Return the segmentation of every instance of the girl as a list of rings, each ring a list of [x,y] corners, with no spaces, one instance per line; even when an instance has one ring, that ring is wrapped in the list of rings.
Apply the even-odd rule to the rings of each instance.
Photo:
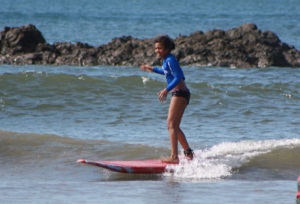
[[[167,121],[167,125],[169,133],[171,148],[171,156],[166,158],[162,158],[162,162],[167,163],[179,163],[178,152],[178,140],[183,148],[186,157],[191,160],[193,159],[193,151],[190,147],[183,132],[180,128],[180,124],[186,107],[189,103],[190,97],[190,93],[185,83],[185,77],[181,68],[175,56],[171,54],[171,51],[175,49],[175,45],[171,38],[165,36],[159,36],[156,38],[154,43],[155,47],[155,51],[158,56],[163,59],[162,68],[155,67],[148,65],[143,64],[140,67],[141,70],[149,72],[153,72],[167,76],[166,77],[167,83],[167,87],[158,93],[158,97],[160,101],[165,101],[170,90],[172,94],[172,100],[171,98],[169,109]]]

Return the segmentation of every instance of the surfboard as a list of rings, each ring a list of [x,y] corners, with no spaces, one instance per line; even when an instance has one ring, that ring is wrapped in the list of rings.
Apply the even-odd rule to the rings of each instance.
[[[81,159],[77,160],[77,162],[78,163],[88,164],[110,170],[111,171],[122,173],[141,174],[159,174],[167,172],[166,167],[169,165],[177,165],[175,164],[169,164],[161,162],[161,160],[141,160],[121,161],[106,161],[102,160],[96,161]]]

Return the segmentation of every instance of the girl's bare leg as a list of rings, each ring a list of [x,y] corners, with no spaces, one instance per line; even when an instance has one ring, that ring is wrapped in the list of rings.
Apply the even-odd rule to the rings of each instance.
[[[166,158],[162,160],[163,162],[172,163],[177,163],[179,162],[178,155],[178,140],[184,149],[189,149],[189,146],[185,136],[183,132],[180,128],[181,119],[182,119],[187,103],[186,99],[182,97],[172,97],[170,104],[167,122],[167,125],[169,133],[171,149],[171,156],[170,158]]]

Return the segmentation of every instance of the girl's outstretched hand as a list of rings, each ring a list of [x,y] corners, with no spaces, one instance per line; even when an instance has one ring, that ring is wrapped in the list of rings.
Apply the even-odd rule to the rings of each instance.
[[[140,67],[141,70],[144,71],[149,72],[153,72],[153,67],[149,65],[145,64],[142,64]]]

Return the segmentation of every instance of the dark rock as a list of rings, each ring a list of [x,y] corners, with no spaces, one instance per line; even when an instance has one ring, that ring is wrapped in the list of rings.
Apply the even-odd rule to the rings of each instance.
[[[0,64],[19,64],[17,65],[32,64],[65,65],[85,66],[102,65],[125,66],[138,66],[143,63],[155,65],[160,65],[161,60],[157,58],[154,52],[154,39],[137,39],[130,36],[124,36],[112,39],[112,41],[104,45],[98,47],[94,47],[88,44],[79,42],[74,44],[66,42],[55,43],[51,45],[47,43],[39,30],[34,25],[28,25],[17,28],[10,28],[6,27],[0,34]],[[243,24],[245,25],[225,31],[216,29],[205,33],[198,31],[188,36],[180,36],[175,39],[176,48],[173,53],[180,61],[181,65],[211,66],[232,67],[266,67],[270,66],[285,67],[300,67],[300,52],[292,46],[282,42],[275,33],[268,31],[263,32],[259,30],[255,24]]]
[[[33,25],[27,25],[19,28],[13,28],[5,27],[4,31],[2,32],[1,33],[0,50],[2,55],[5,54],[12,54],[14,55],[18,53],[25,53],[34,52],[39,43],[43,44],[46,42],[40,31]]]

